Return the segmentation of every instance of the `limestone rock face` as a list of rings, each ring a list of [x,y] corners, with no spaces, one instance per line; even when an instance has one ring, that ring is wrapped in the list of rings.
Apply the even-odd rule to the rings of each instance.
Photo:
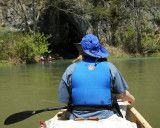
[[[38,3],[35,3],[36,7],[36,26],[37,30],[38,30],[45,33],[46,34],[52,34],[52,38],[48,41],[52,44],[51,45],[50,49],[55,52],[59,52],[63,54],[64,54],[64,50],[66,53],[70,53],[70,56],[76,52],[77,52],[73,44],[79,42],[82,38],[82,37],[88,33],[92,33],[93,26],[92,26],[90,22],[92,18],[89,13],[89,15],[85,13],[84,8],[88,7],[86,6],[88,5],[82,5],[86,3],[84,0],[76,1],[72,0],[77,3],[75,3],[67,2],[67,0],[59,2],[52,1],[48,0],[44,0],[44,4],[38,5]],[[2,27],[6,27],[22,31],[29,29],[33,30],[34,22],[34,14],[33,10],[34,5],[31,0],[24,3],[20,3],[19,0],[14,0],[14,2],[12,3],[8,1],[2,0],[2,2],[0,2],[0,26]]]
[[[76,7],[75,6],[74,10],[69,10],[66,5],[62,5],[61,9],[54,6],[49,7],[46,11],[41,17],[41,19],[38,25],[40,27],[40,31],[42,31],[48,34],[52,34],[52,39],[51,39],[53,46],[52,44],[52,48],[53,50],[58,52],[58,51],[63,53],[63,49],[64,50],[68,53],[74,54],[76,51],[75,47],[74,47],[73,43],[77,43],[81,41],[82,37],[88,33],[92,33],[92,26],[83,16],[83,11],[82,14],[77,14],[77,13],[79,10],[76,11]],[[59,46],[62,49],[58,49]],[[65,9],[62,9],[63,8]]]
[[[81,41],[82,37],[88,33],[92,33],[96,35],[100,39],[100,43],[103,45],[123,46],[126,51],[131,52],[133,51],[136,52],[139,46],[141,46],[143,42],[141,42],[143,37],[142,35],[149,35],[151,32],[147,32],[149,27],[153,31],[155,25],[153,14],[148,11],[138,8],[141,13],[138,13],[137,8],[133,11],[131,7],[124,1],[116,3],[120,5],[116,5],[114,2],[103,0],[94,0],[90,1],[82,0],[36,0],[25,0],[27,1],[15,0],[10,1],[4,0],[0,0],[0,26],[12,28],[18,30],[23,30],[32,31],[36,30],[42,32],[46,34],[51,34],[52,38],[48,41],[51,43],[50,48],[53,52],[58,53],[64,56],[74,57],[75,53],[78,54],[78,52],[73,44]],[[133,45],[138,44],[137,46]],[[139,35],[139,37],[135,37]],[[130,43],[126,42],[129,41]],[[141,34],[140,31],[141,28]]]
[[[52,44],[52,49],[54,49],[54,51],[59,50],[57,51],[63,52],[63,50],[67,51],[67,53],[69,53],[73,54],[77,52],[73,44],[74,43],[80,42],[83,36],[87,34],[92,33],[98,36],[102,44],[106,44],[109,39],[108,35],[106,33],[107,30],[110,31],[110,25],[105,21],[105,17],[104,19],[96,16],[92,11],[93,10],[89,8],[93,8],[93,4],[90,3],[84,0],[72,0],[72,2],[63,2],[59,5],[58,6],[56,2],[50,1],[50,6],[48,6],[44,13],[41,15],[41,19],[39,21],[38,26],[40,27],[40,31],[50,34],[54,35],[53,36],[51,40],[53,45]],[[59,46],[62,49],[58,49]]]
[[[26,30],[26,24],[25,22],[27,22],[27,23],[29,26],[33,26],[33,7],[31,3],[27,3],[22,5],[24,7],[24,11],[26,12],[23,12],[20,5],[16,0],[12,3],[9,1],[2,0],[2,2],[0,2],[0,26],[5,27],[6,27],[22,31]],[[25,20],[25,15],[26,17],[26,21]]]

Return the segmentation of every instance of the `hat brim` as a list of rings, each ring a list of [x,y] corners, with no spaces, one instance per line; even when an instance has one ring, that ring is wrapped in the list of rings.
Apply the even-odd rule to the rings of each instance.
[[[75,43],[75,45],[78,50],[81,54],[85,56],[89,56],[99,58],[105,58],[109,56],[109,52],[101,45],[100,46],[99,52],[96,53],[96,54],[91,51],[88,50],[84,50],[82,45],[80,44],[82,43]]]
[[[79,43],[75,43],[74,46],[76,47],[80,54],[81,54],[86,57],[90,57],[90,55],[86,54],[83,49],[83,46]]]

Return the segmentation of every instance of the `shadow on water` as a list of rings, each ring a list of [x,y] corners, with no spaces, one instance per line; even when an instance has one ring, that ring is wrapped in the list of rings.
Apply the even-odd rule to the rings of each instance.
[[[1,114],[0,127],[3,128],[39,128],[39,120],[44,121],[54,116],[57,111],[43,112],[45,113],[38,114],[18,123],[6,126],[3,125],[3,121],[10,115],[14,113],[29,110],[36,110],[50,107],[59,106],[64,106],[58,102],[58,92],[57,92],[60,81],[63,74],[68,65],[70,65],[72,60],[61,60],[63,61],[47,62],[43,63],[43,62],[36,64],[31,65],[11,66],[0,66],[0,100],[1,104],[0,106],[1,110]],[[129,86],[129,91],[134,95],[136,99],[136,103],[134,105],[138,110],[148,121],[154,127],[160,127],[160,123],[158,118],[160,113],[159,114],[160,103],[159,99],[160,99],[159,93],[160,87],[159,85],[160,81],[159,77],[160,73],[160,58],[137,58],[133,59],[116,59],[110,60],[120,71]]]

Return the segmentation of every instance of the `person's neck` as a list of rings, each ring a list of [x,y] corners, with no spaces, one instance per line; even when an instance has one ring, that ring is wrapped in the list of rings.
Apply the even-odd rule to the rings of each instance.
[[[101,58],[89,57],[84,57],[83,61],[84,60],[90,60],[97,61],[95,60],[100,61],[107,61],[107,58]]]

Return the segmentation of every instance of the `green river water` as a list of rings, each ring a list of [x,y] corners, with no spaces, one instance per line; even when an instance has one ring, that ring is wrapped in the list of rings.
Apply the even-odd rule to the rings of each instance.
[[[0,128],[37,128],[40,126],[39,123],[40,120],[44,121],[52,118],[57,111],[44,112],[33,116],[23,121],[14,124],[8,125],[3,125],[5,119],[10,115],[14,113],[29,110],[37,110],[50,107],[59,106],[63,106],[63,104],[58,103],[58,92],[57,92],[60,80],[67,66],[70,65],[72,60],[61,60],[63,61],[47,62],[43,63],[43,62],[35,64],[29,65],[14,66],[0,65],[0,111],[1,109],[0,116]],[[120,71],[129,86],[129,91],[135,96],[136,100],[135,104],[133,105],[145,118],[152,126],[154,128],[159,128],[160,126],[159,116],[160,114],[159,110],[160,106],[160,97],[159,93],[160,89],[160,57],[154,57],[152,58],[142,58],[120,59],[114,59],[110,60]]]

